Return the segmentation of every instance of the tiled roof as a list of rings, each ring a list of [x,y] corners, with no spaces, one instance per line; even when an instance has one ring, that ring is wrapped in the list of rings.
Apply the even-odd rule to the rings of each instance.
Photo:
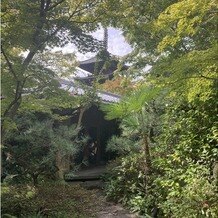
[[[77,78],[83,79],[91,77],[93,77],[93,74],[85,70],[78,67],[77,66],[75,72],[65,77],[63,77],[61,78],[67,80],[71,81],[75,81],[73,80]]]
[[[120,100],[121,96],[113,94],[114,93],[111,93],[103,91],[98,91],[97,93],[98,97],[99,97],[105,102],[118,103]]]
[[[85,90],[81,87],[73,82],[68,80],[60,79],[59,81],[62,89],[69,91],[72,95],[83,95],[85,94]],[[97,91],[97,95],[103,102],[108,103],[118,103],[120,100],[121,96],[111,93],[99,90]],[[91,89],[91,87],[86,87],[89,88]]]
[[[95,56],[91,58],[83,61],[80,61],[80,65],[87,64],[94,63],[98,61],[102,61]]]
[[[93,57],[92,57],[86,60],[82,61],[79,62],[80,65],[93,64],[94,63],[95,64],[97,62],[105,61],[103,60],[99,57],[95,56]],[[110,58],[111,61],[116,61],[117,57],[116,59],[116,56],[112,55]]]
[[[89,72],[78,67],[77,66],[75,76],[77,77],[84,78],[92,75],[93,74]]]

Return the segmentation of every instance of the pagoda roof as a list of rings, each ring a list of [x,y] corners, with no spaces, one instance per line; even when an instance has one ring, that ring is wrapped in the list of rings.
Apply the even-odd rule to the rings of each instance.
[[[59,82],[61,86],[61,89],[63,89],[69,92],[70,92],[71,95],[77,95],[81,96],[85,94],[86,90],[84,88],[77,84],[73,81],[71,81],[63,79],[59,79]],[[121,97],[120,95],[114,94],[109,92],[98,90],[97,89],[96,93],[99,98],[105,103],[118,103],[120,101]],[[85,87],[88,89],[92,89],[92,87],[87,87],[89,86]]]
[[[93,73],[95,68],[94,67],[95,63],[103,61],[102,59],[96,56],[95,56],[91,58],[80,62],[80,63],[79,67],[77,67],[75,72],[67,78],[60,78],[59,81],[61,88],[68,91],[73,95],[80,95],[80,96],[85,94],[86,90],[90,90],[93,89],[92,86],[92,82],[95,77]],[[97,90],[96,93],[97,95],[103,102],[108,103],[118,103],[120,100],[121,96],[119,95],[104,91],[100,90]],[[113,57],[111,57],[112,64],[109,70],[107,70],[104,74],[100,75],[102,80],[106,80],[112,76],[117,67],[115,62],[119,62],[115,59],[114,55]],[[83,83],[83,85],[77,83],[76,81],[79,81]]]
[[[105,61],[100,57],[99,58],[97,54],[96,56],[90,58],[86,60],[82,61],[79,62],[80,65],[93,64],[97,62]],[[110,61],[114,61],[118,62],[117,58],[116,57],[116,56],[109,54]]]
[[[76,68],[75,77],[84,78],[91,76],[92,76],[92,73],[89,72],[81,68],[78,67]]]
[[[95,56],[91,58],[83,61],[78,62],[81,64],[79,65],[81,65],[93,63],[101,61],[103,61]]]

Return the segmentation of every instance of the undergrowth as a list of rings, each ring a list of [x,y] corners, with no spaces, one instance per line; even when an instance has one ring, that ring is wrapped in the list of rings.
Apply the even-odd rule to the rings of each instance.
[[[77,185],[71,185],[64,183],[47,183],[37,187],[26,185],[2,185],[2,217],[25,217],[31,218],[36,217],[69,218],[79,218],[94,217],[99,204],[99,201],[96,195],[94,190],[86,190]]]

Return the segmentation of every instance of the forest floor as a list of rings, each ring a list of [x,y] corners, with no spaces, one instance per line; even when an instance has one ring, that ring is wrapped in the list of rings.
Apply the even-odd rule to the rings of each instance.
[[[125,209],[119,204],[107,201],[102,187],[103,183],[99,180],[95,181],[89,181],[78,183],[79,182],[61,183],[44,183],[38,186],[37,188],[29,185],[12,185],[2,184],[2,197],[1,206],[3,217],[25,217],[33,217],[66,218],[138,218],[139,216],[131,213],[126,209]]]
[[[103,189],[104,183],[100,180],[101,176],[105,171],[105,165],[93,168],[84,170],[70,176],[68,182],[43,183],[36,188],[29,185],[22,185],[8,186],[7,184],[3,185],[2,205],[3,213],[8,214],[15,215],[15,217],[22,215],[22,216],[31,217],[33,211],[37,214],[42,215],[42,217],[73,218],[124,218],[138,218],[139,216],[130,212],[126,209],[122,207],[122,205],[107,201]],[[33,198],[26,197],[28,193],[32,194]],[[91,180],[87,181],[89,177]]]

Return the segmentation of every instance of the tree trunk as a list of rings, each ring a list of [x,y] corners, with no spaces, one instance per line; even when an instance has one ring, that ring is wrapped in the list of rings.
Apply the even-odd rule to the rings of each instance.
[[[7,129],[4,124],[6,119],[9,118],[9,120],[13,120],[13,119],[17,112],[21,103],[21,97],[20,100],[15,101],[15,100],[12,102],[11,103],[5,112],[2,117],[1,128],[1,134],[2,142],[4,141],[5,137],[6,129]]]
[[[56,155],[56,165],[58,169],[57,176],[57,178],[63,180],[64,178],[64,174],[70,171],[71,161],[72,158],[71,155],[65,155],[63,156],[60,152],[59,150]],[[79,116],[78,118],[78,122],[76,128],[77,129],[79,129],[82,123],[82,119],[85,111],[86,111],[86,109],[85,107],[81,107],[80,110]]]
[[[6,110],[3,115],[3,117],[7,117],[11,119],[13,119],[16,114],[21,103],[21,97],[18,99],[14,99],[10,104]]]
[[[62,155],[60,151],[59,150],[56,154],[56,166],[58,170],[56,175],[57,179],[64,180],[64,175],[70,171],[70,155]]]
[[[82,124],[82,120],[84,113],[86,109],[85,107],[81,107],[80,110],[78,121],[76,129],[77,127],[77,129],[80,128],[81,124]]]
[[[36,186],[38,185],[38,174],[32,174],[31,176],[33,180],[33,185]]]
[[[57,179],[59,179],[63,180],[64,179],[64,175],[62,166],[61,161],[62,163],[62,156],[60,151],[57,151],[56,156],[56,166],[58,170],[57,173],[56,177],[57,175]]]
[[[100,163],[102,154],[101,142],[100,133],[100,128],[101,130],[100,126],[100,124],[97,128],[97,150],[96,159],[96,163]]]
[[[144,121],[144,116],[143,107],[140,114],[141,120],[141,124],[143,130],[145,130],[141,132],[141,134],[143,141],[143,150],[145,157],[145,166],[143,167],[145,167],[144,171],[145,169],[145,174],[148,174],[150,172],[151,168],[151,159],[150,154],[149,141],[149,137],[148,132],[146,132],[144,131],[148,128],[147,127]]]
[[[143,136],[144,147],[145,161],[146,174],[148,174],[150,172],[151,168],[151,161],[150,150],[148,136],[149,135],[145,134]]]
[[[27,79],[22,76],[20,79],[18,76],[21,71],[23,76],[33,58],[36,53],[37,50],[29,52],[23,63],[20,63],[20,65],[19,70],[15,70],[7,55],[6,54],[2,48],[3,51],[4,52],[2,52],[5,58],[8,65],[9,71],[14,78],[14,79],[16,83],[16,88],[14,98],[10,103],[3,114],[2,118],[1,130],[2,138],[4,138],[5,129],[4,127],[4,123],[5,119],[3,118],[8,118],[12,120],[13,120],[21,104],[22,100],[22,96],[24,85],[25,87],[26,80]]]

